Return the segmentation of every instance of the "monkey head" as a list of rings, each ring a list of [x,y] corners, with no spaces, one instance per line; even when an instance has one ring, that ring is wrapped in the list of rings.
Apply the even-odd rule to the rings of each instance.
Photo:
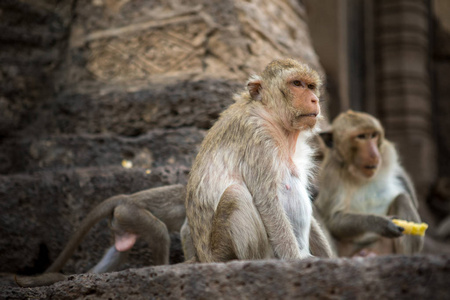
[[[309,129],[314,128],[320,115],[319,90],[322,83],[320,77],[317,72],[312,69],[307,65],[292,59],[274,60],[267,66],[260,76],[255,76],[251,77],[247,84],[251,100],[260,101],[271,113],[277,117],[277,122],[281,123],[284,128],[289,131]]]
[[[341,114],[332,122],[332,131],[331,135],[321,134],[322,138],[332,140],[332,145],[329,140],[324,142],[329,146],[332,146],[332,151],[334,156],[340,161],[343,167],[347,169],[350,174],[357,178],[364,178],[368,179],[373,177],[377,172],[382,162],[381,148],[384,141],[384,132],[383,128],[378,120],[369,114],[360,112],[355,112],[350,110]]]

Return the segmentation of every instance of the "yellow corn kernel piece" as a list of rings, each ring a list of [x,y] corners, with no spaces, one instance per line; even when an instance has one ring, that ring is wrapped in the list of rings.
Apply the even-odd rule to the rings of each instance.
[[[404,228],[404,229],[403,233],[406,234],[424,236],[425,232],[428,227],[428,224],[424,223],[418,223],[397,219],[393,219],[392,222],[399,226]]]

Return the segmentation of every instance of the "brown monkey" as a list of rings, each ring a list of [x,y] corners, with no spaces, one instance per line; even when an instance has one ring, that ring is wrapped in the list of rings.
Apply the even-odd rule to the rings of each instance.
[[[315,203],[327,227],[336,241],[336,245],[339,256],[364,255],[368,253],[381,254],[395,253],[410,254],[419,252],[423,245],[423,237],[402,235],[403,229],[392,222],[390,216],[420,223],[417,207],[418,203],[412,183],[404,170],[399,163],[396,149],[384,136],[384,130],[377,119],[365,113],[349,111],[339,115],[332,124],[332,132],[321,134],[327,145],[331,147],[326,153],[319,176],[319,194]]]
[[[251,77],[247,84],[247,91],[235,96],[235,103],[222,113],[205,138],[191,170],[187,188],[186,208],[187,220],[182,230],[183,244],[189,238],[192,243],[188,256],[202,262],[217,262],[235,259],[262,259],[266,258],[297,259],[310,257],[310,247],[318,248],[329,257],[330,249],[320,229],[312,216],[312,208],[307,189],[308,181],[313,164],[311,158],[312,150],[308,143],[320,115],[319,92],[321,81],[317,73],[306,65],[291,59],[272,61],[259,76]]]
[[[134,245],[138,237],[146,240],[152,251],[155,265],[168,264],[169,260],[170,237],[169,232],[179,232],[185,218],[184,200],[185,196],[185,186],[179,184],[145,190],[129,195],[120,195],[109,198],[100,203],[88,214],[56,260],[42,275],[34,276],[16,276],[16,282],[23,287],[48,285],[66,278],[63,274],[57,273],[65,264],[90,229],[103,218],[110,217],[110,226],[115,238],[114,245],[109,248],[100,262],[89,271],[93,273],[109,272],[117,269],[125,260],[128,252]]]

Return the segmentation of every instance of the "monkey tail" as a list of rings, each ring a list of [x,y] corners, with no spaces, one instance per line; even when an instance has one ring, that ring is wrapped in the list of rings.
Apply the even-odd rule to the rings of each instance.
[[[45,272],[46,273],[58,272],[72,255],[75,250],[81,242],[84,237],[93,226],[102,219],[113,214],[114,209],[122,202],[126,200],[126,196],[122,195],[118,195],[107,199],[102,202],[95,207],[85,218],[82,222],[79,227],[72,236],[67,244],[63,250],[53,263]]]
[[[47,286],[57,282],[62,281],[67,279],[67,276],[64,275],[60,273],[47,273],[36,276],[19,276],[15,275],[14,279],[17,285],[21,287],[32,287]]]

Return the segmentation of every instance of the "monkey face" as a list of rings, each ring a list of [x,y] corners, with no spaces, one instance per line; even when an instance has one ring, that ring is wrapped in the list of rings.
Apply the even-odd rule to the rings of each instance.
[[[379,132],[375,130],[366,130],[364,131],[359,131],[353,134],[350,142],[352,151],[350,151],[352,157],[350,170],[351,174],[356,172],[362,175],[366,178],[372,178],[376,173],[381,163],[381,157],[379,149],[379,141],[381,137]]]
[[[319,75],[307,65],[291,59],[275,60],[268,65],[260,76],[252,76],[247,83],[250,99],[261,102],[266,108],[274,113],[273,115],[277,120],[286,130],[291,131],[306,130],[311,129],[316,125],[320,110],[319,101],[318,97],[320,93],[319,89],[322,83]]]
[[[290,104],[294,112],[293,125],[295,128],[302,129],[312,128],[316,125],[318,116],[320,115],[320,110],[319,99],[314,92],[315,86],[312,84],[308,84],[301,80],[295,78],[289,82],[289,87],[291,98]]]
[[[376,174],[381,164],[381,158],[380,149],[384,141],[384,132],[382,127],[378,120],[369,114],[360,112],[355,112],[351,110],[342,113],[334,120],[332,125],[333,129],[332,141],[336,145],[338,157],[342,158],[344,163],[343,165],[347,167],[349,172],[356,178],[363,178],[370,179]]]
[[[316,88],[315,84],[306,82],[299,76],[295,76],[288,80],[288,105],[293,115],[292,118],[292,126],[296,129],[308,129],[314,127],[320,114],[320,109],[319,100],[315,92]]]

